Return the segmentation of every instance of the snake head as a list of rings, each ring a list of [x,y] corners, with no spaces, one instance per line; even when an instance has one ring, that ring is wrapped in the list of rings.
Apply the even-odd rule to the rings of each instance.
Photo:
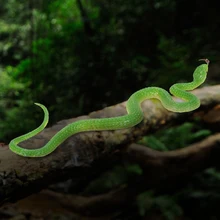
[[[202,58],[204,59],[199,59],[199,61],[205,61],[208,66],[210,62],[207,58]]]
[[[207,64],[202,64],[197,67],[194,72],[193,75],[194,80],[199,84],[202,84],[205,80],[207,76],[208,68],[210,61],[207,59],[201,59],[198,61],[205,61],[206,63]]]

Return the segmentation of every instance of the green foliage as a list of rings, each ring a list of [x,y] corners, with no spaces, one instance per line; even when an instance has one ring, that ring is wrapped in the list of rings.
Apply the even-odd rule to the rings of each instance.
[[[142,140],[139,141],[140,144],[143,144],[148,146],[156,150],[167,151],[185,147],[190,144],[196,141],[198,141],[210,135],[211,131],[206,129],[202,129],[197,125],[194,123],[185,122],[187,123],[185,123],[178,127],[174,127],[167,129],[162,130],[158,132],[154,135],[145,136]]]
[[[182,22],[182,17],[178,17],[181,3],[174,0],[165,0],[149,2],[142,0],[129,2],[122,0],[117,1],[81,0],[82,8],[77,0],[57,0],[53,1],[47,0],[26,3],[22,1],[9,0],[2,3],[0,18],[0,57],[3,69],[9,66],[13,66],[16,76],[16,81],[24,84],[25,88],[19,98],[29,106],[30,101],[43,103],[49,108],[51,124],[58,120],[89,112],[127,99],[133,92],[147,85],[155,85],[167,88],[173,83],[181,79],[190,80],[192,71],[195,66],[195,61],[203,56],[204,51],[209,54],[217,54],[207,41],[209,34],[205,35],[205,42],[199,29],[192,28],[182,33],[178,32],[172,32],[176,26],[181,29],[175,22]],[[16,115],[14,123],[18,124],[21,119]],[[200,44],[207,44],[208,52]],[[196,39],[194,46],[189,39]],[[40,114],[35,120],[41,121]],[[28,112],[30,107],[23,111]],[[9,125],[3,122],[4,127]],[[213,25],[213,30],[217,26]]]
[[[33,118],[30,114],[29,116],[31,117],[24,117],[25,112],[23,111],[27,108],[27,103],[20,99],[21,95],[24,91],[26,86],[25,85],[25,84],[20,83],[12,76],[16,76],[16,72],[15,68],[11,66],[7,66],[5,69],[1,69],[0,72],[0,132],[0,140],[4,137],[10,137],[10,135],[15,133],[20,134],[21,129],[22,130],[26,130],[26,126],[35,125]],[[17,117],[21,117],[23,118],[22,123],[13,123],[16,121]]]
[[[154,193],[150,191],[148,191],[140,194],[137,198],[137,205],[141,216],[147,216],[148,213],[156,212],[157,214],[159,210],[166,220],[175,220],[176,218],[177,217],[182,215],[183,213],[183,211],[181,207],[175,202],[175,198],[171,196],[167,195],[162,195],[158,196],[154,195]]]
[[[152,81],[156,81],[157,86],[159,86],[163,87],[167,89],[173,84],[178,82],[181,80],[188,81],[192,80],[192,73],[195,67],[195,62],[198,62],[198,60],[193,60],[193,65],[192,67],[189,63],[190,55],[190,50],[188,46],[180,43],[174,38],[169,38],[164,35],[160,32],[157,48],[158,52],[159,50],[158,60],[160,64],[160,68],[155,68],[151,70],[150,78],[148,78]]]
[[[219,211],[220,193],[220,171],[215,168],[208,168],[202,172],[197,174],[191,180],[186,187],[181,190],[175,195],[178,199],[179,202],[183,208],[187,211],[192,210],[192,219],[219,219],[220,217]]]
[[[183,188],[177,192],[172,195],[156,195],[151,191],[142,192],[137,198],[137,205],[139,212],[141,216],[147,216],[156,213],[160,212],[165,218],[170,220],[175,219],[183,214],[183,212],[187,212],[193,215],[191,219],[210,219],[210,215],[215,219],[219,219],[220,215],[219,213],[220,191],[220,175],[219,171],[215,168],[209,168],[194,176],[185,188]],[[192,213],[190,211],[191,209]]]
[[[8,65],[16,65],[20,61],[26,57],[30,52],[30,33],[31,29],[29,12],[28,8],[28,4],[21,1],[9,0],[1,3],[2,11],[0,17],[0,48],[1,54],[0,52],[1,65],[7,66]]]
[[[102,193],[117,187],[121,185],[126,184],[129,182],[129,179],[136,177],[134,176],[138,176],[142,175],[142,170],[139,165],[135,164],[130,164],[126,166],[116,166],[112,169],[110,171],[106,172],[101,176],[89,183],[85,190],[85,193]]]
[[[190,199],[188,198],[194,199],[199,201],[200,200],[203,205],[210,208],[210,206],[214,205],[214,203],[219,203],[220,201],[220,173],[217,169],[212,167],[213,168],[209,168],[198,174],[192,179],[192,181],[186,189],[181,192],[180,192],[179,196],[181,196],[186,199],[186,198]],[[207,200],[209,200],[209,204],[206,203]],[[199,185],[197,184],[199,181]]]

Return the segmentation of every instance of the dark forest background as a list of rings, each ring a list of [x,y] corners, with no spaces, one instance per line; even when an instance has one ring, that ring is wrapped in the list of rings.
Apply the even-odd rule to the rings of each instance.
[[[10,0],[1,2],[0,15],[0,129],[0,140],[7,142],[12,138],[37,126],[42,119],[42,112],[32,103],[37,102],[45,104],[49,108],[51,125],[62,119],[84,114],[125,100],[135,91],[146,86],[156,85],[168,89],[174,82],[191,80],[193,70],[198,64],[198,58],[208,57],[214,63],[219,60],[220,34],[219,30],[220,18],[217,5],[219,1],[210,1],[207,8],[207,1],[167,0],[106,1],[74,0],[55,1],[43,0],[34,1]]]
[[[5,1],[1,0],[0,15],[0,142],[8,143],[11,139],[36,127],[42,120],[42,111],[32,104],[38,102],[46,105],[50,113],[50,125],[63,119],[85,114],[126,100],[134,91],[147,86],[160,86],[167,89],[175,82],[192,80],[192,72],[199,64],[198,59],[207,58],[211,59],[210,72],[206,85],[217,84],[219,80],[220,62],[220,28],[219,1],[215,0],[206,1],[196,0],[113,0],[109,1],[103,0],[9,0]],[[166,218],[170,219],[183,215],[184,209],[180,204],[190,201],[202,201],[203,211],[209,214],[214,211],[214,219],[220,218],[215,212],[220,201],[220,175],[214,168],[196,176],[194,182],[201,182],[196,191],[193,183],[180,195],[154,197],[152,193],[147,192],[148,198],[152,196],[152,201],[150,205],[144,203],[144,194],[138,197],[139,216],[145,215],[146,210],[155,209],[160,209]],[[176,129],[170,133],[191,138],[190,132],[194,124],[188,123],[179,128],[178,134]],[[205,128],[201,128],[197,137],[203,137],[211,133]],[[117,185],[121,170],[114,167],[113,172],[116,176]],[[147,139],[154,144],[157,138],[151,137]],[[211,194],[213,200],[206,203]],[[156,146],[165,147],[160,143],[156,142]],[[167,142],[173,141],[171,135]],[[139,173],[139,168],[134,172]],[[191,193],[186,194],[187,189]],[[194,208],[200,210],[200,206]],[[207,181],[203,180],[206,175]],[[169,136],[165,132],[165,137]],[[181,145],[185,146],[185,142]]]

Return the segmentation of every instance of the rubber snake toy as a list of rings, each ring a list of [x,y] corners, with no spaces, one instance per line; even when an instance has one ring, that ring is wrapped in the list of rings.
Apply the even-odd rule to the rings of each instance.
[[[198,98],[192,94],[186,91],[193,90],[199,86],[205,81],[208,71],[209,59],[200,59],[206,62],[198,66],[195,70],[193,74],[193,81],[186,83],[179,83],[175,84],[170,87],[170,93],[175,96],[184,100],[180,102],[175,102],[170,94],[165,90],[161,88],[155,87],[148,87],[140,90],[132,94],[128,100],[126,106],[127,114],[122,116],[116,117],[98,119],[94,119],[82,120],[74,122],[68,125],[55,134],[49,141],[46,145],[38,149],[25,149],[18,146],[19,143],[30,138],[34,136],[43,130],[46,126],[48,122],[49,116],[48,109],[43,105],[38,103],[34,103],[43,109],[44,115],[44,119],[42,123],[39,127],[32,131],[28,133],[18,137],[12,140],[9,144],[9,148],[15,153],[21,156],[28,157],[44,157],[52,152],[62,143],[69,137],[73,135],[81,132],[90,131],[111,130],[124,129],[132,127],[136,125],[142,121],[144,116],[141,108],[141,104],[145,99],[149,99],[154,98],[158,99],[167,110],[175,112],[188,112],[196,109],[200,106],[200,102]]]

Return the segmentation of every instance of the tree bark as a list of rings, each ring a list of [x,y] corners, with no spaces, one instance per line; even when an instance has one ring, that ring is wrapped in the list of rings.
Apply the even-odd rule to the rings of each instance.
[[[94,31],[91,24],[90,20],[85,8],[84,8],[82,3],[81,0],[77,0],[76,2],[77,2],[81,15],[82,21],[84,25],[84,29],[86,34],[88,34],[86,35],[90,37],[94,36]]]
[[[66,179],[70,175],[76,178],[91,175],[94,168],[94,161],[102,161],[102,166],[95,167],[95,171],[106,168],[103,158],[112,153],[118,151],[128,158],[137,161],[144,169],[149,188],[154,187],[160,187],[162,180],[170,184],[173,180],[182,176],[186,177],[207,167],[218,164],[217,156],[219,152],[220,138],[219,134],[214,135],[200,143],[183,149],[170,152],[156,152],[150,149],[130,144],[137,140],[142,136],[160,129],[164,126],[178,124],[182,121],[188,120],[194,117],[199,117],[207,123],[215,127],[219,133],[220,109],[220,85],[207,87],[193,91],[201,100],[201,107],[192,112],[181,114],[170,112],[163,108],[159,101],[151,100],[147,100],[141,104],[145,117],[141,123],[133,128],[113,131],[91,132],[86,132],[77,134],[71,137],[58,147],[54,152],[47,156],[42,158],[27,158],[18,156],[9,150],[7,145],[0,148],[0,203],[2,204],[7,201],[15,201],[42,189],[48,185],[57,181]],[[40,134],[22,143],[22,147],[27,148],[38,148],[48,142],[55,133],[68,124],[81,119],[113,117],[126,114],[125,103],[126,102],[92,113],[87,116],[82,116],[74,119],[64,120],[51,127],[46,129]],[[148,171],[154,169],[154,175]]]

